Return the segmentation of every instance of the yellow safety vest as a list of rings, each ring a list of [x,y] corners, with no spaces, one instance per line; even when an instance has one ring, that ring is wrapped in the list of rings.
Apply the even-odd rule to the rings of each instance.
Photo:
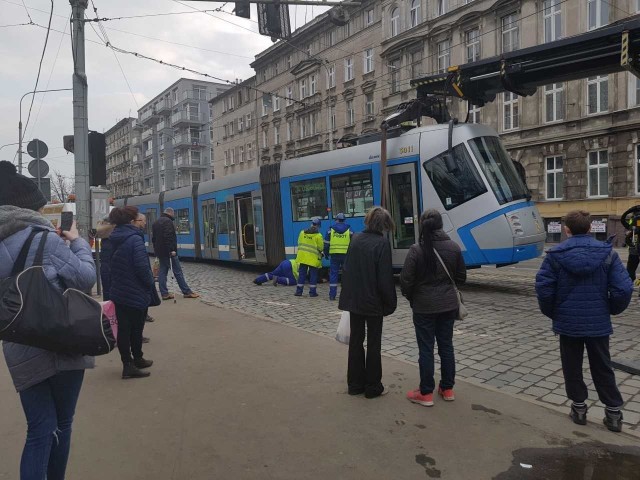
[[[297,261],[295,260],[290,260],[291,268],[292,268],[292,272],[296,281],[298,280],[299,272],[299,265]]]
[[[323,249],[323,239],[320,233],[307,234],[305,231],[301,231],[298,240],[298,250],[296,260],[299,264],[303,264],[318,268],[321,266],[321,253]]]
[[[329,254],[346,254],[350,243],[350,239],[351,233],[350,228],[341,234],[336,232],[332,227],[330,230],[330,241]]]

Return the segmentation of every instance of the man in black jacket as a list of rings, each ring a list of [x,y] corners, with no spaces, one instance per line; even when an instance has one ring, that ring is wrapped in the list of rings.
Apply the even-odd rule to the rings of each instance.
[[[158,280],[161,295],[163,300],[173,299],[174,295],[169,292],[167,286],[167,275],[170,267],[183,294],[184,298],[198,298],[199,296],[190,289],[185,280],[177,253],[177,240],[176,229],[174,223],[174,209],[169,207],[164,212],[156,222],[152,226],[152,241],[155,255],[159,260],[160,266]]]

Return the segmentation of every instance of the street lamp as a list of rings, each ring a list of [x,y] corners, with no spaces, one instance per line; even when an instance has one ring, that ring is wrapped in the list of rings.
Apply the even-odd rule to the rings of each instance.
[[[24,98],[28,95],[32,94],[50,92],[67,91],[71,91],[73,88],[67,88],[63,89],[36,90],[25,93],[21,98],[19,104],[20,113],[19,114],[19,136],[18,143],[19,147],[18,154],[19,160],[18,164],[19,168],[19,173],[22,174],[22,140],[23,142],[22,133],[22,126],[21,105]]]

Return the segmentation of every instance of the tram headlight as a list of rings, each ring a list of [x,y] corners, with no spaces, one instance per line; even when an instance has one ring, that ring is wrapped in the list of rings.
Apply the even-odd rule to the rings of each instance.
[[[520,235],[520,236],[524,235],[524,229],[522,228],[522,224],[518,215],[514,214],[507,216],[513,233],[515,235]]]

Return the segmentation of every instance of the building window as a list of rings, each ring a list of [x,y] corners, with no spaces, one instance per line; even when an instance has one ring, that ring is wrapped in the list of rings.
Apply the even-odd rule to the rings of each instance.
[[[264,94],[262,98],[262,115],[263,117],[268,115],[268,108],[271,101],[270,95]]]
[[[277,93],[272,96],[273,100],[273,108],[274,112],[279,111],[280,109],[280,99],[279,92],[275,92]]]
[[[191,172],[191,184],[198,183],[201,181],[201,173],[199,172]]]
[[[229,151],[227,150],[225,151],[224,152],[224,165],[225,167],[229,166]]]
[[[235,149],[231,148],[233,149],[230,149],[230,165],[235,165],[236,161],[235,153]]]
[[[354,103],[352,99],[346,102],[346,126],[351,126],[355,124],[355,118]]]
[[[561,200],[563,197],[564,179],[563,174],[563,157],[561,156],[546,157],[546,200]]]
[[[344,81],[346,82],[351,80],[354,78],[353,65],[353,61],[352,57],[351,57],[344,59]]]
[[[307,221],[316,216],[324,219],[328,217],[327,192],[325,177],[316,179],[292,182],[290,187],[293,221]]]
[[[594,114],[608,111],[608,75],[602,75],[604,76],[590,77],[587,80],[587,89],[588,93],[587,104],[587,110],[588,114]]]
[[[317,88],[317,79],[316,75],[310,75],[309,86],[310,84],[310,90],[309,95],[311,96],[316,94]]]
[[[410,23],[411,27],[415,27],[419,24],[421,20],[420,15],[420,1],[422,0],[412,0],[410,12]]]
[[[262,130],[262,146],[263,148],[267,148],[268,147],[267,130]]]
[[[299,81],[299,86],[300,100],[304,99],[308,96],[307,85],[307,78],[304,78]]]
[[[391,37],[398,35],[399,31],[399,8],[395,8],[391,11],[390,30]]]
[[[246,115],[246,125],[247,129],[250,129],[252,125],[252,114],[250,113]]]
[[[475,28],[465,32],[465,36],[467,57],[466,62],[472,62],[476,61],[480,59],[480,39],[479,28]]]
[[[335,45],[336,43],[336,30],[334,29],[329,32],[328,33],[327,38],[328,36],[328,46],[330,47]]]
[[[375,20],[374,11],[373,7],[372,9],[366,10],[365,15],[365,26],[369,26],[373,24]]]
[[[609,7],[610,3],[606,0],[587,0],[588,12],[588,26],[589,30],[595,29],[603,26],[609,23]]]
[[[543,13],[544,23],[544,42],[551,42],[562,38],[561,0],[545,0]]]
[[[519,49],[519,35],[518,16],[516,13],[512,13],[501,18],[502,32],[502,49],[503,53],[510,52]]]
[[[291,86],[287,86],[287,96],[286,105],[289,106],[293,104],[293,87]]]
[[[518,95],[511,92],[505,92],[503,95],[503,128],[505,131],[515,129],[519,127],[519,116]]]
[[[400,87],[399,83],[400,77],[400,59],[396,59],[392,61],[388,65],[390,77],[390,93],[392,94],[396,93],[400,91]]]
[[[253,159],[253,147],[252,143],[248,143],[246,147],[247,157],[248,161],[252,161]]]
[[[335,107],[333,106],[331,106],[329,110],[330,120],[331,129],[334,130],[336,129],[336,114]]]
[[[292,67],[292,57],[293,56],[289,55],[287,57],[287,69],[291,69]]]
[[[588,197],[604,197],[608,196],[608,150],[589,151],[588,158]]]
[[[161,175],[160,178],[161,191],[165,191],[166,189],[165,175]]]
[[[330,177],[332,208],[333,214],[342,213],[350,217],[364,217],[366,213],[373,205],[372,173],[369,171],[345,175]]]
[[[234,135],[234,123],[233,121],[229,123],[229,135],[232,136]]]
[[[546,113],[545,118],[546,122],[552,122],[559,121],[564,119],[565,102],[564,85],[561,83],[545,85],[545,109]]]
[[[274,127],[274,144],[276,145],[280,144],[280,136],[279,127],[275,126],[277,127]]]
[[[437,16],[444,15],[448,10],[448,0],[437,0]]]
[[[628,104],[629,108],[634,107],[640,105],[640,79],[636,77],[631,73],[628,74],[629,84],[629,93]]]
[[[288,121],[286,124],[286,133],[287,141],[291,141],[293,137],[293,125],[291,121]]]
[[[335,65],[330,65],[327,69],[327,83],[328,87],[326,88],[331,88],[335,87],[336,83],[335,82]]]
[[[365,74],[372,72],[374,69],[374,50],[373,48],[369,48],[364,51],[364,57],[363,61],[364,73]]]
[[[245,154],[244,148],[243,146],[239,146],[238,148],[239,152],[239,163],[244,163],[246,159]]]
[[[367,120],[372,119],[375,115],[375,110],[374,97],[373,93],[367,93],[365,96],[365,115],[367,116]]]
[[[477,123],[477,124],[481,123],[481,107],[471,104],[468,103],[468,122],[471,123]]]
[[[244,122],[244,118],[243,117],[239,117],[237,121],[238,121],[238,131],[239,133],[243,131]]]
[[[345,39],[351,36],[351,22],[348,22],[344,27],[344,37]]]
[[[311,44],[308,44],[305,51],[306,51],[307,56],[310,57],[311,57]]]
[[[438,67],[438,73],[445,73],[450,65],[450,41],[448,40],[437,43],[438,51],[438,58],[437,60],[438,64],[437,69]]]

